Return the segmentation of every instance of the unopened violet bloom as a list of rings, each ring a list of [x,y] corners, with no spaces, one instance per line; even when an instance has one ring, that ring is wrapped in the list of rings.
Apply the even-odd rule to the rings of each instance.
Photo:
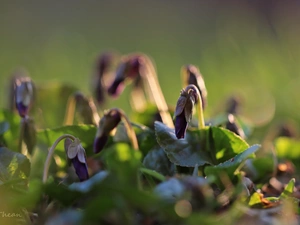
[[[185,134],[189,123],[192,117],[193,112],[193,108],[198,99],[198,95],[199,93],[196,86],[190,84],[187,88],[181,91],[180,96],[177,102],[175,112],[175,133],[177,138],[180,139],[185,137]]]
[[[226,129],[227,129],[233,132],[238,135],[242,138],[244,139],[245,138],[245,134],[244,132],[238,125],[235,121],[235,118],[233,114],[228,114],[228,120],[226,124]]]
[[[101,54],[97,61],[95,70],[95,74],[92,81],[94,82],[92,84],[93,88],[94,96],[98,104],[103,104],[105,101],[105,84],[104,80],[106,75],[107,75],[109,70],[112,66],[116,57],[115,53],[113,52],[106,52],[102,54]]]
[[[84,181],[88,179],[89,177],[87,165],[86,160],[86,154],[84,149],[80,143],[79,139],[76,138],[73,142],[71,139],[67,138],[65,141],[65,149],[67,156],[69,162],[70,160],[80,181]]]
[[[117,69],[115,78],[112,83],[108,89],[108,94],[112,96],[117,96],[123,91],[124,87],[124,83],[126,79],[134,79],[140,76],[140,68],[143,63],[143,61],[142,57],[138,55],[134,55],[134,56],[127,57],[123,59],[123,60]]]
[[[28,116],[28,112],[33,100],[33,85],[31,79],[27,77],[22,77],[17,79],[16,78],[15,95],[15,99],[16,107],[20,116],[23,118]]]
[[[94,142],[94,151],[95,153],[99,153],[104,147],[108,140],[110,132],[115,128],[117,127],[121,120],[121,113],[116,109],[111,109],[101,118]]]
[[[202,107],[204,110],[207,104],[207,91],[204,80],[199,70],[196,66],[192,65],[187,65],[183,67],[183,72],[186,73],[187,83],[188,85],[191,84],[195,85],[197,87],[201,97],[202,103]]]

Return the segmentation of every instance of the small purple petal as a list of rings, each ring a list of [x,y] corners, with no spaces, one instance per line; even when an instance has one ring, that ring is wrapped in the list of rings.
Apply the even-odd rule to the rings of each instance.
[[[27,116],[28,115],[29,107],[22,104],[24,103],[20,102],[18,103],[16,103],[16,107],[20,116],[23,118]]]
[[[76,157],[71,160],[74,168],[78,177],[81,182],[86,180],[89,179],[88,169],[86,163],[81,163],[78,159],[77,157]]]
[[[99,153],[104,147],[108,140],[108,136],[104,134],[102,136],[98,137],[97,136],[94,142],[94,153]]]
[[[124,88],[124,80],[115,80],[110,86],[107,91],[108,91],[108,94],[112,96],[116,96],[120,95]]]
[[[185,135],[188,125],[186,120],[185,117],[184,113],[179,114],[181,115],[176,116],[175,123],[175,132],[177,139],[180,139],[185,137]]]

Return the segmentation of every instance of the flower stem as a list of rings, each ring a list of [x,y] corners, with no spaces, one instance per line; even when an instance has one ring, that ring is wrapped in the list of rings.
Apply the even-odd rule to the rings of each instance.
[[[18,143],[18,152],[23,153],[22,148],[23,139],[24,135],[25,125],[25,119],[27,118],[21,118],[20,129],[20,131]]]
[[[174,128],[174,126],[172,118],[169,112],[168,107],[161,89],[157,78],[156,72],[151,60],[145,55],[144,54],[144,58],[146,61],[145,67],[142,72],[146,83],[151,92],[154,99],[154,101],[158,109],[163,122],[164,123],[171,128]]]
[[[64,119],[64,123],[62,124],[67,125],[72,125],[73,123],[75,111],[76,103],[76,101],[73,95],[71,95],[68,99],[67,103],[65,116]]]
[[[124,120],[124,123],[127,133],[128,136],[134,150],[139,150],[137,138],[134,130],[128,118],[122,110],[118,109],[117,109],[121,115],[121,116]]]
[[[43,176],[43,183],[46,183],[48,177],[48,173],[50,165],[51,159],[53,156],[54,151],[56,146],[57,146],[60,141],[66,138],[69,138],[73,140],[74,142],[75,138],[75,137],[69,134],[65,134],[61,136],[54,142],[54,143],[49,150],[48,153],[45,163],[44,167]]]
[[[198,109],[198,128],[201,129],[205,128],[205,125],[203,111],[203,106],[202,99],[197,87],[194,85],[191,84],[189,85],[184,89],[187,91],[191,89],[194,89],[192,90],[196,91],[198,98],[198,105],[197,103]]]
[[[141,88],[137,87],[134,87],[131,92],[130,95],[131,93],[130,103],[134,111],[139,112],[140,112],[145,108],[146,102],[144,94]]]
[[[199,93],[200,92],[196,92],[198,93],[198,105],[197,103],[198,107],[198,128],[201,129],[205,128],[205,125],[203,111],[203,106],[202,99]]]

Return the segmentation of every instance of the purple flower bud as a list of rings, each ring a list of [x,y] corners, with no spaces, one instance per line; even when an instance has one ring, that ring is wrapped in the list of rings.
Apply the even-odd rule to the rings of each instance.
[[[20,116],[23,118],[27,116],[28,114],[28,112],[33,100],[33,85],[31,79],[27,77],[21,77],[23,78],[16,79],[15,96],[16,107],[18,111]]]
[[[207,104],[207,92],[204,80],[199,70],[196,66],[192,65],[188,65],[183,67],[183,72],[187,74],[187,85],[192,84],[196,86],[200,94],[202,102],[202,107],[204,110]],[[196,102],[197,104],[197,101]]]
[[[101,54],[96,63],[95,73],[92,84],[93,88],[94,96],[96,100],[99,104],[101,104],[105,102],[105,95],[106,83],[107,77],[109,73],[109,69],[111,68],[114,63],[117,54],[113,52],[107,52],[105,53]]]
[[[108,90],[108,94],[112,96],[117,96],[123,91],[124,87],[124,83],[126,79],[130,79],[134,80],[138,78],[140,75],[140,69],[143,64],[143,61],[142,56],[138,55],[134,55],[132,56],[124,57],[121,63],[117,69],[115,78],[112,83],[109,87]]]
[[[74,141],[70,140],[72,139],[66,138],[65,143],[65,149],[68,161],[72,161],[70,162],[72,163],[76,173],[79,178],[80,181],[84,181],[88,179],[89,177],[87,165],[86,160],[86,156],[85,151],[81,144],[80,143],[79,139],[75,139]]]
[[[79,161],[78,157],[74,157],[76,158],[71,159],[71,161],[75,170],[76,173],[78,177],[81,182],[86,180],[89,179],[88,169],[86,163],[81,163],[83,162]]]
[[[240,97],[236,96],[234,96],[230,97],[227,101],[226,106],[226,111],[227,113],[235,115],[238,114],[238,113],[240,109],[241,102],[242,102]]]
[[[238,135],[242,138],[245,138],[245,135],[243,130],[239,127],[235,121],[235,119],[233,115],[231,114],[228,115],[228,120],[226,124],[226,129],[227,129],[233,132]]]
[[[175,133],[177,138],[179,139],[184,138],[186,130],[187,130],[188,124],[192,118],[193,110],[194,105],[198,98],[197,89],[193,84],[192,88],[190,85],[187,89],[181,91],[181,93],[176,105],[175,114]]]
[[[108,139],[110,133],[113,129],[117,127],[121,120],[121,114],[119,110],[115,109],[111,109],[101,118],[94,142],[94,151],[95,153],[99,153],[104,147]]]
[[[176,116],[175,125],[175,132],[177,139],[180,139],[185,137],[186,129],[187,131],[188,124],[186,120],[183,111],[180,115]]]

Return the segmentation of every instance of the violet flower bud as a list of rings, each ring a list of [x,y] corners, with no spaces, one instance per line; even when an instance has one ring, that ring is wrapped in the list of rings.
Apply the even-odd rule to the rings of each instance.
[[[194,87],[187,89],[182,90],[180,94],[180,96],[177,102],[175,112],[175,132],[177,139],[184,138],[188,125],[192,117],[193,112],[193,108],[198,99],[197,88],[195,85]]]
[[[117,96],[123,91],[124,87],[124,83],[127,78],[132,79],[134,79],[140,76],[140,68],[143,63],[141,56],[137,55],[135,56],[131,56],[123,59],[122,63],[121,63],[117,69],[115,78],[114,80],[108,89],[108,94],[113,96]]]
[[[110,132],[115,128],[117,127],[121,120],[121,113],[116,109],[111,109],[101,118],[94,142],[94,151],[95,153],[99,153],[104,147],[108,140]]]
[[[234,114],[229,114],[228,116],[228,120],[226,124],[226,129],[227,129],[233,132],[238,135],[242,138],[244,139],[245,137],[244,131],[239,127],[235,121],[235,119],[233,115]]]
[[[23,78],[16,79],[15,96],[16,107],[18,111],[20,116],[23,118],[28,116],[28,112],[33,100],[33,84],[30,78],[28,77],[21,77]]]
[[[242,100],[237,96],[232,96],[227,100],[226,105],[226,111],[227,113],[235,115],[239,113],[241,102],[242,104]]]
[[[195,85],[197,87],[201,97],[202,103],[202,107],[204,110],[207,104],[207,91],[204,80],[199,70],[196,66],[192,65],[188,65],[183,68],[183,72],[186,73],[187,73],[187,83],[188,85],[191,84]]]
[[[65,149],[68,161],[71,162],[80,181],[84,181],[88,179],[89,177],[87,165],[86,160],[86,154],[84,149],[80,143],[79,139],[76,138],[73,142],[70,138],[66,138],[65,143]]]
[[[93,87],[94,96],[96,100],[99,104],[103,104],[105,101],[105,81],[104,83],[105,76],[108,72],[110,68],[114,62],[115,57],[115,53],[110,52],[106,52],[101,55],[97,61],[95,71],[96,69],[92,85]]]

